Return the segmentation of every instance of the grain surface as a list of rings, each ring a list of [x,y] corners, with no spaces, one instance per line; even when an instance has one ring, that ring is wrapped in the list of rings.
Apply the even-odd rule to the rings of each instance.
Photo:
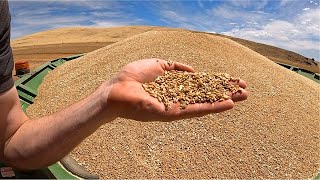
[[[202,103],[213,103],[217,101],[221,101],[226,100],[231,98],[228,94],[228,92],[235,93],[241,91],[239,85],[233,85],[231,81],[235,82],[239,80],[230,76],[229,74],[221,73],[214,73],[196,72],[194,73],[182,71],[171,71],[165,71],[164,75],[158,76],[154,81],[142,84],[142,86],[146,92],[148,92],[152,97],[157,98],[159,102],[165,104],[166,110],[170,109],[172,104],[180,102],[180,109],[185,109],[189,104]],[[170,66],[171,62],[169,60],[168,65]]]
[[[93,173],[98,174],[102,178],[244,178],[307,178],[314,177],[319,170],[320,154],[319,150],[319,85],[308,79],[277,65],[263,56],[229,39],[199,33],[183,32],[164,32],[150,31],[124,40],[100,49],[60,66],[46,77],[39,90],[39,94],[34,104],[28,108],[28,115],[32,117],[38,117],[51,114],[85,97],[97,88],[105,79],[109,79],[126,64],[135,60],[154,57],[188,64],[194,67],[196,71],[211,72],[224,72],[246,80],[250,94],[248,100],[236,104],[234,109],[218,114],[211,114],[203,117],[181,120],[173,122],[152,122],[144,123],[120,118],[101,127],[71,152],[71,156]]]

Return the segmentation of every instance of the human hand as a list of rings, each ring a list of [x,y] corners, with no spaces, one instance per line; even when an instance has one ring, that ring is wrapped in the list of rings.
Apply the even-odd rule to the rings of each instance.
[[[194,72],[193,68],[187,65],[176,62],[170,65],[166,61],[158,59],[146,59],[133,62],[125,66],[115,78],[105,84],[107,90],[103,99],[104,100],[105,108],[108,109],[108,113],[112,113],[113,117],[120,117],[143,121],[168,121],[205,115],[211,113],[216,113],[228,110],[234,108],[234,102],[245,100],[249,93],[244,89],[248,85],[242,80],[230,83],[239,85],[242,89],[238,92],[234,94],[230,93],[231,99],[225,100],[220,102],[208,103],[202,103],[190,104],[184,109],[180,109],[180,102],[172,104],[170,108],[166,110],[165,106],[143,89],[142,84],[143,83],[154,81],[158,76],[162,75],[169,70],[174,70]]]

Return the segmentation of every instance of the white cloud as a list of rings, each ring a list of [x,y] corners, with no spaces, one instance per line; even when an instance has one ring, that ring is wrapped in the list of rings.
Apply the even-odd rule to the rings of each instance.
[[[201,0],[198,0],[197,2],[200,8],[204,8],[204,6]]]
[[[128,22],[122,22],[106,21],[93,21],[94,24],[90,26],[97,27],[110,27],[121,26],[130,25],[130,23]]]
[[[206,28],[206,24],[211,22],[207,21],[207,18],[203,16],[198,16],[194,14],[195,15],[191,18],[190,16],[186,16],[172,10],[161,10],[160,12],[161,18],[160,20],[165,23],[172,27],[176,27],[188,29],[193,30],[197,30],[200,28]]]
[[[293,50],[301,53],[305,50],[310,50],[319,51],[319,42],[314,41],[310,40],[296,39],[292,39],[292,36],[289,36],[284,33],[286,32],[281,32],[276,34],[272,34],[264,29],[260,30],[252,29],[234,29],[232,30],[227,32],[223,32],[223,34],[250,40],[257,42],[263,43],[279,47],[286,49]]]
[[[91,20],[91,21],[93,24],[89,26],[96,27],[109,27],[124,26],[140,24],[144,24],[143,23],[144,20],[140,19],[135,19],[129,20],[123,19],[119,21],[111,20]]]
[[[310,8],[305,8],[302,10],[306,11],[311,9]]]
[[[195,13],[189,14],[179,10],[184,8],[171,9],[167,7],[163,10],[160,9],[161,15],[163,22],[180,27],[205,31],[209,32],[212,31],[246,39],[279,47],[297,52],[307,55],[306,52],[312,52],[314,57],[315,52],[319,51],[319,26],[320,19],[319,10],[315,9],[311,9],[307,11],[300,11],[299,15],[287,17],[286,19],[278,19],[278,14],[271,14],[262,10],[246,11],[240,8],[235,8],[229,5],[224,4],[201,13]],[[301,5],[297,6],[296,2],[283,1],[280,3],[289,5],[298,9]],[[281,9],[282,16],[291,13],[290,9],[284,11]],[[246,6],[246,3],[241,1],[244,4],[236,6]],[[318,38],[315,38],[316,34]],[[320,58],[317,55],[316,58]]]
[[[90,20],[91,19],[87,16],[77,16],[76,18],[71,16],[62,17],[60,16],[42,15],[44,16],[30,16],[25,18],[21,18],[14,20],[15,23],[20,25],[21,26],[46,26],[50,27],[53,25],[62,24],[60,25],[65,25],[69,24],[72,25],[77,24],[81,24],[81,22],[86,22]]]
[[[89,14],[97,17],[105,17],[120,18],[128,15],[125,14],[125,13],[117,11],[113,11],[103,12],[99,11],[96,11],[92,12]]]
[[[263,11],[252,11],[253,13],[257,13],[266,15],[270,13],[267,13]]]
[[[264,30],[271,33],[272,34],[282,33],[281,34],[287,33],[292,30],[296,28],[294,26],[293,24],[286,21],[276,20],[274,21],[273,21],[269,23],[263,27]]]
[[[268,3],[268,0],[261,0],[257,1],[247,0],[230,0],[228,1],[224,1],[228,4],[232,6],[244,8],[253,8],[257,10],[263,9]]]
[[[259,28],[247,28],[245,27],[241,29],[235,28],[229,31],[223,33],[227,35],[238,37],[254,41],[268,44],[280,47],[298,52],[305,55],[305,51],[311,52],[315,53],[320,51],[319,36],[320,30],[319,23],[320,25],[319,9],[312,9],[314,10],[307,11],[296,17],[294,21],[290,22],[281,20],[276,20],[269,22],[263,26]]]
[[[299,28],[305,31],[305,32],[314,36],[320,36],[320,8],[316,8],[318,9],[311,9],[308,11],[304,11],[301,15],[296,18],[295,23]]]
[[[29,34],[45,30],[63,27],[74,26],[92,26],[107,27],[116,26],[131,25],[140,23],[143,24],[143,21],[132,14],[122,11],[122,8],[127,4],[119,4],[118,2],[110,1],[100,1],[74,0],[64,1],[60,0],[56,1],[42,1],[10,1],[9,4],[12,17],[11,32],[11,37],[14,39]]]
[[[264,21],[266,17],[266,16],[263,11],[247,11],[243,9],[236,9],[232,7],[224,5],[225,6],[214,7],[216,8],[211,9],[210,15],[228,20],[237,21],[238,23],[245,22],[251,22],[248,24],[255,24],[254,22]]]
[[[292,0],[281,0],[280,2],[280,6],[285,6],[292,2]]]
[[[170,10],[163,10],[161,13],[163,17],[173,20],[174,21],[181,22],[185,23],[183,22],[187,22],[189,21],[187,17],[179,15],[177,12]]]
[[[91,0],[51,0],[49,1],[56,2],[60,5],[66,6],[79,7],[92,9],[96,10],[108,8],[109,9],[113,9],[118,7],[121,6],[117,1],[113,1]]]
[[[318,5],[318,3],[313,1],[310,1],[310,4]]]

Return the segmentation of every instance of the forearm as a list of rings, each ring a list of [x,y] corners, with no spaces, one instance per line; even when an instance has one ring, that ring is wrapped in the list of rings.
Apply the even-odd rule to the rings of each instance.
[[[100,126],[107,121],[111,121],[114,117],[106,113],[108,113],[101,103],[100,99],[104,98],[101,91],[106,90],[100,88],[88,97],[69,107],[57,113],[50,116],[32,120],[27,120],[14,134],[6,143],[4,151],[5,160],[17,168],[26,169],[33,169],[43,167],[51,164],[61,159],[66,155],[83,140],[92,133]]]

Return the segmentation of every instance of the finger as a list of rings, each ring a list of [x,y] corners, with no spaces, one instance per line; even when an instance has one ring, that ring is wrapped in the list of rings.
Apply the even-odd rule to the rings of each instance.
[[[173,69],[175,70],[182,71],[195,72],[194,68],[188,65],[177,62],[175,62],[170,66],[169,67],[170,69],[173,65]]]
[[[203,113],[207,113],[205,114],[212,113],[217,113],[225,111],[233,108],[234,107],[234,103],[233,101],[229,99],[230,100],[219,101],[212,103],[204,103],[200,104],[200,112]],[[191,106],[190,108],[192,108]]]
[[[194,68],[193,68],[190,66],[182,63],[176,62],[172,62],[163,60],[159,60],[159,59],[156,61],[161,62],[163,68],[168,71],[172,70],[185,71],[191,72],[195,72]]]
[[[245,89],[247,86],[247,84],[244,80],[240,79],[241,80],[231,81],[230,80],[230,84],[237,85],[238,85],[242,88]]]
[[[247,90],[246,92],[246,90],[241,88],[238,92],[234,93],[229,92],[227,93],[231,98],[234,102],[236,102],[246,100],[249,94]]]
[[[180,109],[180,104],[178,103],[173,104],[169,110],[167,114],[170,117],[175,119],[179,119],[197,117],[204,116],[204,115],[212,113],[217,113],[225,111],[233,108],[234,107],[234,103],[231,99],[223,101],[212,103],[199,103],[187,105],[188,106],[184,109]]]

